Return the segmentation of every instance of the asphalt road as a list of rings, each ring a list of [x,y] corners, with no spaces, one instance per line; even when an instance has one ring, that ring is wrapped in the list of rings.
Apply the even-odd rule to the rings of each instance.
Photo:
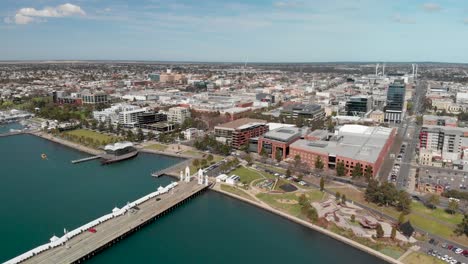
[[[402,123],[404,132],[403,135],[404,135],[403,142],[406,143],[406,150],[404,154],[400,163],[400,169],[398,177],[396,183],[397,189],[408,189],[410,180],[409,178],[410,176],[411,162],[416,152],[417,146],[419,143],[419,136],[420,126],[416,123],[416,119],[412,117],[407,117]],[[422,115],[422,108],[424,101],[427,88],[427,85],[425,81],[418,81],[415,90],[415,94],[413,98],[413,103],[414,115],[418,116]]]

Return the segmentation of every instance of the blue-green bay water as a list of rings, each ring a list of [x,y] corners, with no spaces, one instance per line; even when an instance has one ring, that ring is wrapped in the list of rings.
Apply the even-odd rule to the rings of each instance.
[[[149,172],[176,164],[179,159],[162,156],[142,154],[135,159],[103,167],[96,161],[72,165],[70,161],[87,155],[34,136],[22,135],[0,139],[0,217],[0,263],[45,242],[54,234],[61,236],[64,228],[72,229],[111,211],[114,206],[120,207],[128,201],[136,199],[170,182],[170,178],[153,179]],[[325,236],[272,214],[220,194],[208,191],[92,259],[91,263],[260,263],[385,263],[380,260]],[[40,153],[48,154],[48,160],[41,160]]]

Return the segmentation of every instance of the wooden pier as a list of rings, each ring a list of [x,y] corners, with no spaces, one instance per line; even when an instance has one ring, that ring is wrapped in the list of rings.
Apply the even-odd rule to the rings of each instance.
[[[95,227],[96,233],[84,232],[70,239],[65,245],[56,247],[45,251],[20,263],[54,263],[58,264],[73,263],[81,263],[91,258],[95,255],[118,242],[148,224],[163,216],[205,190],[210,186],[203,185],[199,185],[194,180],[188,183],[182,182],[172,190],[167,193],[160,195],[141,204],[131,212],[128,212],[123,215],[104,222]]]
[[[182,162],[167,168],[151,173],[151,177],[152,176],[157,178],[163,175],[170,175],[175,177],[179,177],[178,174],[178,172],[182,171],[180,170],[185,171],[185,167],[190,165],[191,160],[187,160],[183,162]]]
[[[23,134],[26,132],[18,131],[16,131],[14,132],[1,133],[0,136],[1,137],[5,137],[17,135]]]
[[[99,155],[95,156],[93,156],[80,159],[76,160],[72,160],[71,163],[75,164],[78,163],[89,161],[101,158],[101,156]]]

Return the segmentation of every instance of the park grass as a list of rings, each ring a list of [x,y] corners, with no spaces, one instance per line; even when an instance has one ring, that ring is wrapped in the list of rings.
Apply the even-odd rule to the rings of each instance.
[[[298,203],[296,204],[281,203],[279,200],[293,200],[297,202],[299,201],[299,193],[284,193],[278,194],[258,193],[256,197],[276,209],[284,212],[296,217],[301,217],[301,207]],[[319,191],[311,191],[305,193],[308,198],[310,202],[319,201],[322,199],[323,194]]]
[[[240,182],[241,182],[247,185],[250,185],[251,182],[258,179],[264,178],[260,173],[242,166],[234,170],[230,173],[230,175],[234,175],[234,174],[240,177]]]
[[[255,162],[256,165],[260,167],[266,168],[279,173],[284,174],[286,171],[287,170],[279,167],[278,167],[267,164],[261,163],[259,162]]]
[[[405,218],[410,220],[411,224],[421,229],[449,240],[462,244],[468,244],[468,239],[466,236],[462,237],[458,237],[453,234],[454,226],[463,220],[461,215],[451,215],[445,212],[441,209],[429,210],[431,209],[426,210],[423,205],[417,202],[412,202],[412,212]],[[345,194],[348,199],[365,204],[366,205],[385,214],[397,219],[401,213],[393,207],[377,206],[379,205],[365,201],[363,193],[355,189],[349,188],[329,188],[329,190],[334,192],[338,191],[342,194]],[[443,222],[434,221],[434,218]],[[441,223],[446,223],[445,225]]]
[[[413,202],[411,207],[413,212],[420,214],[429,215],[432,217],[444,222],[454,225],[456,225],[462,221],[463,217],[463,215],[459,213],[454,214],[450,214],[446,212],[442,209],[441,208],[437,208],[433,210],[429,208],[428,208],[421,203],[417,202]]]
[[[397,259],[402,256],[405,252],[402,248],[396,247],[386,246],[379,250],[378,251],[394,259]]]
[[[401,262],[407,264],[440,264],[445,263],[445,262],[434,257],[426,255],[426,254],[419,252],[414,252],[410,254],[403,258]]]
[[[249,194],[242,190],[238,188],[228,185],[222,184],[221,186],[221,190],[237,195],[244,198],[248,199],[252,201],[255,201],[252,196],[249,195]]]
[[[145,149],[149,149],[159,151],[164,151],[166,150],[168,146],[156,143],[157,144],[153,144],[145,147]]]
[[[75,130],[68,131],[63,133],[65,134],[72,135],[80,137],[89,138],[91,138],[96,141],[101,142],[110,142],[116,140],[121,140],[121,138],[119,137],[111,136],[97,132],[91,130],[83,129],[77,129]]]

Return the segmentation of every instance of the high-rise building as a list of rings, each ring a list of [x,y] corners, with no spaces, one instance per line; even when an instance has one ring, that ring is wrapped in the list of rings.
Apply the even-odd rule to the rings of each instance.
[[[387,93],[387,97],[385,111],[385,117],[383,121],[393,123],[400,123],[403,116],[403,110],[405,99],[405,84],[403,80],[395,80],[388,88]]]
[[[372,98],[368,96],[360,95],[356,96],[354,96],[350,97],[348,101],[346,103],[346,114],[349,116],[358,116],[362,117],[372,109]]]

